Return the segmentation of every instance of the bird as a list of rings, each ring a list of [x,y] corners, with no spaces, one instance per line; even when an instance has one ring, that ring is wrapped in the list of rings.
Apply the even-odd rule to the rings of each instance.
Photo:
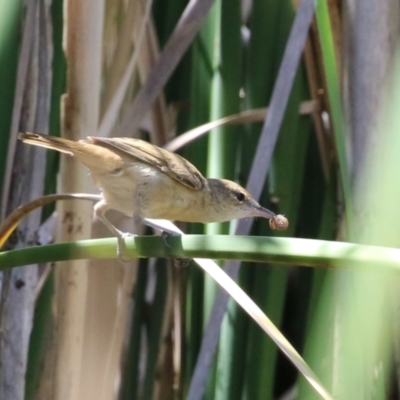
[[[117,137],[113,138],[95,137],[90,136],[85,140],[76,141],[40,133],[20,132],[18,138],[26,143],[50,149],[73,156],[89,169],[92,178],[101,192],[102,198],[93,206],[96,215],[118,239],[117,254],[122,254],[124,246],[124,238],[130,235],[119,230],[107,219],[106,212],[110,209],[116,210],[127,216],[146,223],[145,219],[163,219],[173,221],[205,223],[230,221],[236,219],[255,217],[268,218],[272,229],[285,230],[289,223],[285,216],[276,214],[260,205],[248,191],[235,182],[224,179],[206,179],[194,165],[179,155],[140,139]]]

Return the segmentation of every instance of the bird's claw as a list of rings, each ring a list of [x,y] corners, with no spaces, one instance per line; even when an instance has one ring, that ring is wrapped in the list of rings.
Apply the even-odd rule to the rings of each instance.
[[[129,233],[130,232],[123,232],[119,231],[119,235],[117,237],[118,242],[117,249],[117,255],[120,260],[124,262],[128,262],[132,260],[132,258],[128,253],[125,241],[126,238],[137,236],[137,235]]]
[[[188,267],[189,263],[190,263],[190,259],[186,258],[182,258],[176,257],[174,259],[174,265],[179,268],[183,268]],[[171,232],[162,231],[161,236],[164,243],[170,250],[171,248],[172,247],[168,244],[167,239],[168,237],[173,236],[178,236],[180,235],[169,233]]]
[[[174,258],[174,263],[175,267],[180,268],[187,268],[189,266],[191,259],[187,258]]]
[[[172,247],[168,244],[167,239],[168,237],[172,236],[172,234],[168,232],[164,231],[162,231],[161,236],[164,243],[166,247],[170,248]]]

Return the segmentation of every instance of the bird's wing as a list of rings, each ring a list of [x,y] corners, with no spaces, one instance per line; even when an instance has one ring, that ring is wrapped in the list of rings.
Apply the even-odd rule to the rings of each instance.
[[[200,190],[204,187],[205,179],[202,175],[189,161],[178,155],[139,139],[129,138],[111,138],[89,137],[89,141],[95,144],[114,150],[118,150],[129,157],[133,157],[156,168],[182,184],[194,190]]]

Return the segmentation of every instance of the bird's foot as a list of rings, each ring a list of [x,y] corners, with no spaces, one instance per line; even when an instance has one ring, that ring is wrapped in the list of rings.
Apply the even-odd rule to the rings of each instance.
[[[124,262],[128,262],[132,260],[132,257],[130,257],[129,253],[126,246],[125,239],[128,238],[137,236],[137,235],[127,232],[123,232],[118,230],[117,235],[118,244],[117,245],[117,255],[120,260]]]
[[[187,268],[189,266],[191,259],[187,258],[174,258],[174,263],[175,267],[180,268]]]
[[[182,236],[179,233],[171,232],[163,230],[161,234],[162,239],[165,245],[169,248],[171,248],[171,247],[167,241],[167,237],[168,238],[172,236]]]
[[[191,260],[192,259],[175,257],[174,256],[173,260],[175,267],[180,268],[184,268],[188,267]],[[171,236],[179,236],[178,234],[165,231],[162,231],[162,232],[161,236],[164,243],[170,250],[171,248],[171,247],[167,241],[167,238]]]
[[[168,232],[164,231],[162,231],[161,236],[164,243],[166,247],[170,248],[172,247],[168,244],[167,239],[168,237],[172,236],[172,234]]]

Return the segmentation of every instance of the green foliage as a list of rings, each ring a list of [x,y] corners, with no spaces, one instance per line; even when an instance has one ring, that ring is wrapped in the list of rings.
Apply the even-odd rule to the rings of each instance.
[[[17,0],[15,1],[0,1],[0,54],[0,116],[0,192],[3,186],[3,181],[5,164],[7,157],[7,148],[10,131],[16,81],[18,54],[20,39],[20,28],[21,2]]]
[[[340,222],[337,215],[338,186],[345,202],[346,238],[357,239],[360,243],[397,246],[398,231],[392,226],[399,226],[396,187],[397,158],[399,121],[395,118],[400,88],[397,81],[393,85],[395,96],[390,100],[378,133],[390,132],[391,138],[381,149],[391,163],[381,168],[379,176],[366,169],[366,180],[371,179],[365,207],[369,210],[377,203],[382,203],[361,231],[354,221],[352,192],[346,145],[347,135],[328,1],[318,0],[316,18],[322,60],[321,73],[326,81],[329,118],[335,145],[335,158],[323,160],[318,148],[313,120],[310,115],[299,115],[300,103],[310,99],[309,82],[303,61],[297,73],[266,182],[258,182],[264,189],[260,203],[276,212],[285,214],[290,222],[289,231],[276,235],[264,220],[255,222],[251,237],[215,236],[231,232],[236,224],[188,227],[188,232],[202,235],[168,238],[169,248],[159,237],[140,237],[127,241],[132,257],[141,257],[129,343],[124,359],[120,399],[139,398],[146,400],[152,398],[158,371],[163,306],[167,296],[166,284],[171,277],[163,260],[155,266],[155,306],[151,311],[151,320],[146,318],[147,305],[145,289],[149,282],[147,257],[207,257],[217,259],[239,259],[243,261],[239,283],[308,360],[316,373],[337,398],[357,398],[357,387],[363,387],[363,398],[386,398],[390,377],[390,343],[398,341],[387,328],[397,306],[396,283],[400,255],[397,249],[334,242]],[[292,0],[254,0],[249,20],[242,16],[240,1],[216,0],[205,25],[166,87],[167,101],[178,105],[177,129],[179,133],[206,122],[244,110],[268,106],[295,12]],[[205,399],[273,399],[294,388],[301,400],[318,397],[297,375],[296,371],[278,351],[276,346],[244,312],[231,301],[224,321],[219,345],[209,377]],[[234,179],[245,185],[261,131],[260,123],[252,125],[221,127],[187,146],[182,152],[204,175]],[[3,180],[8,139],[10,131],[20,37],[22,5],[20,1],[0,1],[0,188]],[[181,377],[182,397],[186,395],[200,348],[204,328],[214,301],[216,286],[192,263],[185,271],[184,336]],[[0,253],[0,270],[31,263],[83,258],[114,258],[116,240],[106,239],[31,248]],[[62,48],[63,0],[53,0],[54,47],[53,80],[50,125],[52,134],[60,134],[60,98],[64,90],[66,69]],[[27,398],[34,398],[42,357],[43,336],[50,313],[52,283],[50,279],[39,299],[34,324],[27,372]],[[161,47],[165,44],[185,6],[185,1],[159,0],[154,3],[154,20]],[[49,152],[46,193],[56,192],[57,155]],[[143,344],[142,328],[145,327],[148,350],[145,368],[140,373],[141,351]],[[323,176],[321,161],[327,161],[331,170],[329,181]],[[368,321],[385,327],[380,333]],[[335,353],[339,345],[350,355]],[[392,303],[385,298],[385,290],[392,298]],[[328,241],[300,240],[295,237]],[[374,219],[378,213],[384,222]],[[314,269],[297,268],[300,264]],[[377,376],[372,374],[379,363]],[[332,161],[337,158],[338,170]],[[43,215],[50,215],[51,207]]]

